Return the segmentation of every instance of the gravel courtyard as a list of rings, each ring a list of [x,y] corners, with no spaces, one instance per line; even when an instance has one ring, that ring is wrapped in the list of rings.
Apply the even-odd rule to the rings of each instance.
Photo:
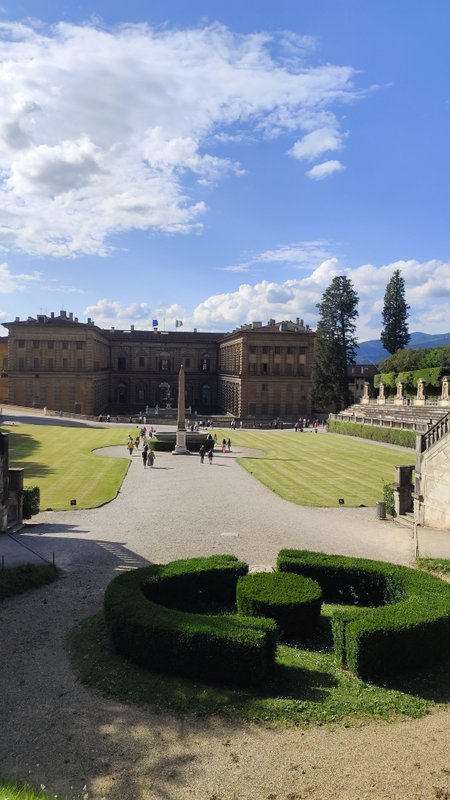
[[[26,780],[35,786],[44,785],[49,794],[112,800],[255,800],[346,799],[433,800],[450,798],[450,713],[447,707],[423,719],[297,730],[208,719],[184,718],[108,699],[78,683],[70,667],[65,646],[65,637],[77,622],[101,608],[104,588],[119,570],[182,557],[231,552],[260,569],[271,567],[281,547],[305,548],[411,564],[415,545],[409,530],[376,519],[373,508],[308,509],[287,503],[258,483],[234,462],[236,453],[215,455],[214,464],[200,464],[198,457],[158,453],[154,469],[143,469],[140,452],[132,457],[129,471],[116,500],[100,509],[39,514],[20,536],[21,542],[48,560],[53,556],[66,575],[52,586],[6,601],[0,607],[0,677],[3,696],[0,705],[0,774],[6,778]],[[100,458],[126,454],[123,447],[100,451]]]

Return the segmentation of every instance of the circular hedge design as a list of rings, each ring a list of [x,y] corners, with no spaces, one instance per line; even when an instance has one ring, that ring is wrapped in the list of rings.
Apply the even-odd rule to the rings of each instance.
[[[232,555],[198,558],[151,566],[121,574],[110,583],[105,594],[105,617],[115,647],[125,658],[151,669],[200,679],[250,685],[264,682],[274,663],[279,630],[275,621],[278,616],[282,629],[295,624],[295,611],[288,612],[289,605],[295,606],[295,587],[302,578],[318,583],[325,602],[347,604],[334,613],[332,623],[334,652],[342,665],[361,677],[366,678],[418,668],[443,660],[450,654],[450,585],[431,575],[409,568],[387,563],[297,550],[281,550],[277,560],[277,573],[248,574],[248,566]],[[240,586],[239,613],[194,613],[211,606],[226,608],[235,602],[238,581]],[[260,602],[266,603],[268,617],[252,616]],[[277,603],[284,595],[291,601]]]
[[[273,618],[277,624],[282,634],[288,637],[309,635],[319,621],[322,603],[322,591],[317,581],[292,573],[274,572],[272,573],[254,573],[243,576],[238,579],[236,594],[238,613],[251,616]]]

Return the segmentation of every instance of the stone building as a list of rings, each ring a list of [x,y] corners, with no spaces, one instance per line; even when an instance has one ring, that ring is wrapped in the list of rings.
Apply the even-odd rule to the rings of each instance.
[[[8,384],[7,377],[8,355],[8,338],[5,336],[0,336],[0,409],[8,400]]]
[[[177,332],[130,330],[102,329],[89,319],[85,324],[62,310],[59,315],[41,315],[3,324],[8,331],[7,379],[9,403],[85,415],[143,413],[147,410],[174,408],[177,402],[179,365],[184,365],[186,390],[186,407],[204,414],[218,412],[245,418],[252,417],[260,419],[311,417],[311,409],[309,397],[314,343],[314,334],[302,321],[277,323],[272,319],[264,326],[259,322],[243,326],[230,333]]]

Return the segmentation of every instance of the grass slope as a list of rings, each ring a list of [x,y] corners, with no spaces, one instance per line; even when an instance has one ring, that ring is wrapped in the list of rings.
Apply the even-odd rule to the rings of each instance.
[[[259,481],[288,501],[307,506],[330,507],[339,506],[338,499],[343,498],[347,506],[372,506],[383,497],[382,489],[383,483],[392,483],[394,479],[394,466],[401,464],[411,464],[414,454],[348,437],[340,437],[322,432],[315,434],[307,429],[302,433],[275,431],[231,431],[232,445],[260,450],[262,455],[258,457],[241,457],[237,461]],[[230,431],[217,430],[218,441],[230,435]]]
[[[70,509],[70,499],[76,499],[78,508],[90,508],[99,506],[115,497],[127,471],[129,464],[129,459],[126,454],[127,430],[118,428],[104,429],[38,425],[7,426],[1,429],[9,434],[9,457],[10,467],[24,467],[24,485],[39,485],[41,498],[40,505],[41,510],[51,509],[56,511]],[[93,454],[92,450],[122,443],[124,458],[108,458]]]

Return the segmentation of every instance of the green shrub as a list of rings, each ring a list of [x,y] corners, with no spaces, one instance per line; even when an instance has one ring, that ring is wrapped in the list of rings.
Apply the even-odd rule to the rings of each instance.
[[[273,620],[242,617],[234,614],[208,615],[184,610],[191,604],[194,609],[204,600],[227,606],[235,592],[238,578],[247,572],[248,566],[229,555],[172,562],[167,565],[155,565],[121,574],[110,583],[105,594],[105,615],[114,645],[119,652],[134,662],[154,670],[207,680],[246,684],[262,682],[275,658],[277,628]]]
[[[447,658],[450,654],[450,585],[436,577],[413,569],[381,562],[304,551],[282,550],[277,559],[278,568],[283,571],[290,571],[313,578],[321,586],[325,602],[352,602],[373,607],[366,609],[342,609],[334,614],[332,624],[335,652],[345,666],[361,677],[366,679],[425,666]]]
[[[270,618],[274,619],[282,632],[288,636],[301,636],[310,634],[318,622],[322,604],[322,593],[319,585],[313,580],[294,574],[278,572],[280,573],[254,573],[240,577],[237,584],[236,594],[238,613],[244,615]]]
[[[404,430],[393,428],[387,428],[356,423],[334,420],[327,420],[327,427],[328,431],[334,433],[368,439],[374,441],[379,441],[415,449],[416,435],[415,431]]]
[[[58,577],[58,573],[57,569],[54,565],[48,564],[37,565],[31,564],[24,564],[16,567],[0,570],[0,600],[32,589],[37,588],[54,580]]]
[[[393,485],[389,483],[385,483],[383,486],[383,499],[385,503],[386,507],[386,512],[388,515],[393,517],[395,512],[394,497],[394,492]]]
[[[40,512],[40,488],[37,486],[28,486],[23,489],[23,519],[29,519]]]

